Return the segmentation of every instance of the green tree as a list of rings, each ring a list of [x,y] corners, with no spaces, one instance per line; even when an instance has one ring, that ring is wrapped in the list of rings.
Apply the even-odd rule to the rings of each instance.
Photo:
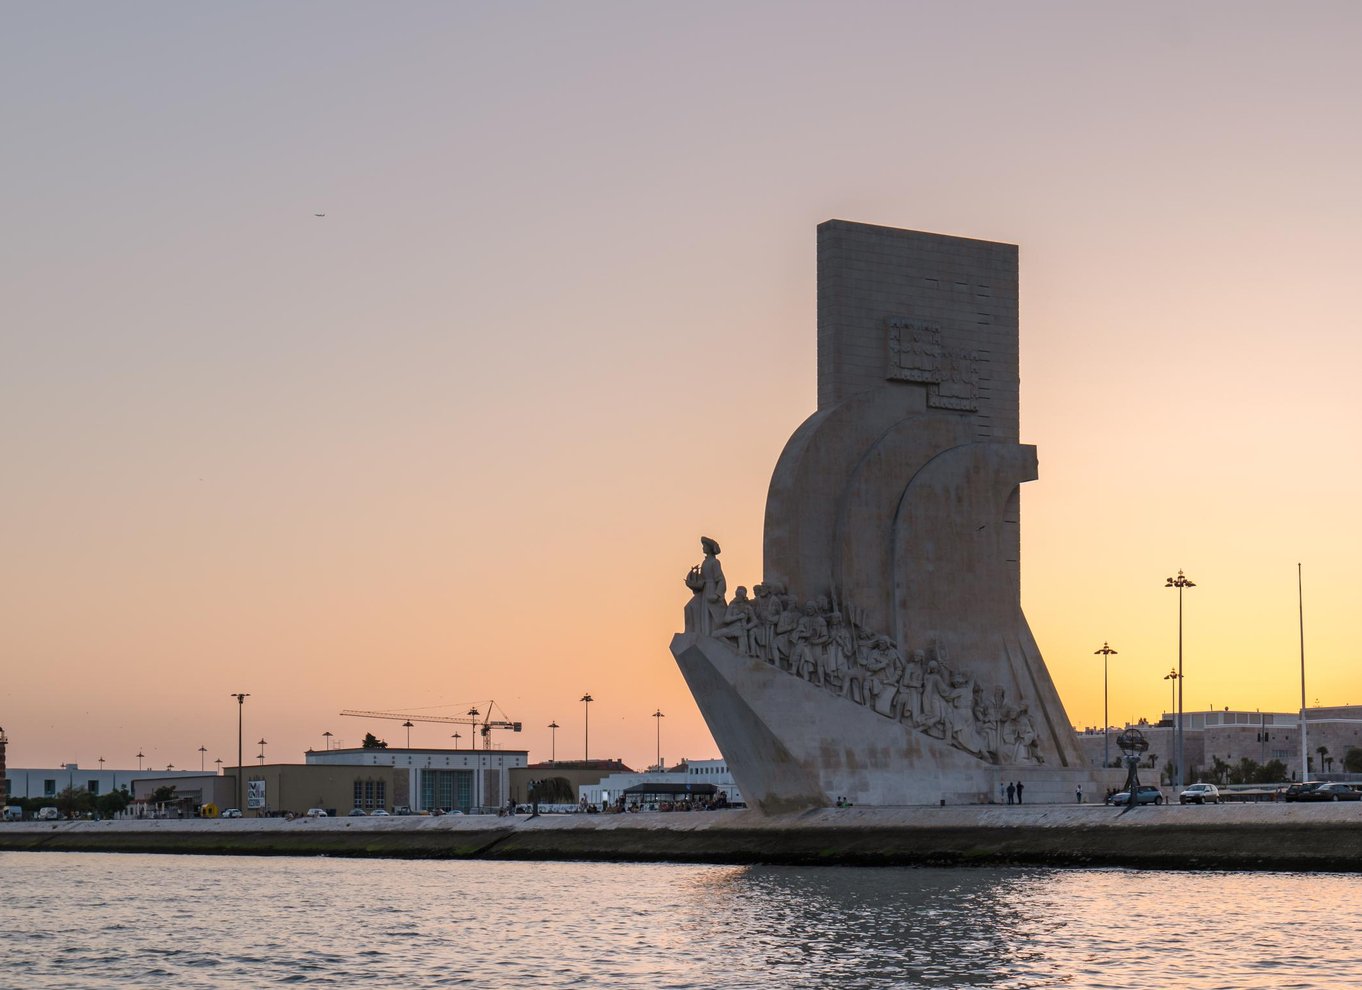
[[[1325,768],[1326,760],[1329,751],[1327,746],[1320,746],[1315,750],[1319,757],[1319,765],[1322,772]]]
[[[1228,780],[1229,784],[1245,784],[1252,783],[1261,768],[1257,762],[1247,757],[1242,757],[1229,772]]]
[[[68,817],[89,812],[94,810],[94,797],[86,790],[71,786],[61,791],[56,798],[56,806],[61,813]]]
[[[112,818],[126,809],[131,800],[126,790],[114,790],[97,797],[95,801],[95,809],[102,818]]]
[[[176,800],[175,793],[176,789],[175,785],[162,785],[154,790],[149,799],[153,803],[159,804],[172,802]]]
[[[1211,770],[1202,776],[1206,782],[1218,784],[1224,784],[1231,769],[1229,764],[1217,756],[1212,756],[1213,760]]]
[[[1349,746],[1345,752],[1343,759],[1343,767],[1345,771],[1355,773],[1362,773],[1362,748],[1354,746]]]
[[[1279,783],[1288,779],[1288,771],[1284,762],[1278,759],[1273,759],[1259,767],[1251,782],[1261,784]]]
[[[389,747],[387,742],[379,739],[371,733],[366,733],[362,741],[362,749],[385,749]]]

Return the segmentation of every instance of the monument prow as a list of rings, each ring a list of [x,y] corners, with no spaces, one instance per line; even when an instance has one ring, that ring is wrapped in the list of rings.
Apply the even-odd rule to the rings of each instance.
[[[1036,448],[1018,442],[1018,249],[1013,245],[831,220],[818,227],[818,409],[793,433],[774,469],[766,506],[763,579],[750,599],[741,587],[729,601],[715,540],[704,538],[705,559],[686,576],[693,595],[672,651],[747,802],[771,812],[847,801],[875,805],[992,801],[1008,783],[1023,782],[1034,798],[1070,796],[1079,782],[1095,794],[1099,787],[1079,755],[1067,715],[1020,607],[1020,485],[1037,477]]]

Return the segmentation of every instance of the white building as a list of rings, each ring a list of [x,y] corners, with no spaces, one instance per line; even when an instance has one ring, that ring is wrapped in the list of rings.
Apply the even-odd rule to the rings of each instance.
[[[202,777],[202,771],[176,771],[105,769],[84,769],[74,762],[58,768],[6,768],[6,776],[9,782],[9,798],[14,799],[37,798],[54,798],[68,788],[98,796],[115,790],[126,789],[131,795],[135,779],[154,778]]]
[[[694,788],[698,785],[714,785],[716,795],[721,792],[730,804],[742,804],[742,798],[723,758],[714,760],[686,761],[676,768],[660,772],[655,770],[629,773],[614,773],[602,778],[598,783],[579,787],[579,800],[586,804],[604,807],[618,800],[625,791],[640,784],[670,785],[681,788]],[[676,796],[684,797],[687,791],[681,789]]]
[[[405,749],[390,747],[373,749],[349,748],[306,752],[306,763],[310,765],[384,766],[408,770],[413,810],[455,809],[467,812],[477,809],[495,809],[505,805],[510,794],[509,773],[510,769],[528,766],[527,751],[495,749]]]

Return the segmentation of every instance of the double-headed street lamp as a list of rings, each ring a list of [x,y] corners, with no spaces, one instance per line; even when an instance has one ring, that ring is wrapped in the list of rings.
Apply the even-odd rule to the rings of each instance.
[[[1185,766],[1183,700],[1182,682],[1184,678],[1183,667],[1183,593],[1185,589],[1195,587],[1195,583],[1186,578],[1181,568],[1176,578],[1171,577],[1167,578],[1165,587],[1178,589],[1178,639],[1177,694],[1176,757],[1177,788],[1181,789],[1185,783]]]
[[[664,769],[662,765],[660,746],[660,728],[661,720],[664,716],[659,707],[651,716],[655,719],[657,727],[657,766],[658,772],[662,772]]]
[[[237,809],[244,810],[245,805],[244,798],[243,740],[242,723],[245,697],[250,697],[249,693],[235,693],[231,695],[237,699],[239,704],[238,731],[237,789],[238,793]]]
[[[1118,651],[1110,648],[1109,643],[1105,642],[1101,649],[1094,651],[1094,655],[1103,655],[1104,659],[1104,760],[1103,764],[1104,768],[1110,766],[1110,759],[1109,750],[1110,746],[1109,729],[1110,724],[1108,702],[1108,663],[1110,655],[1117,655]]]
[[[589,692],[584,694],[580,700],[584,703],[585,712],[584,731],[584,762],[589,762],[589,705],[594,700]]]
[[[259,759],[260,765],[263,767],[265,759],[265,746],[267,745],[266,741],[263,737],[258,742],[261,748]]]

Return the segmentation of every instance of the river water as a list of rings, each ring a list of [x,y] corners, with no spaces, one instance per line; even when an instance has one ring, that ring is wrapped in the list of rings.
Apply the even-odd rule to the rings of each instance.
[[[0,855],[0,986],[26,988],[342,986],[346,987],[859,988],[917,987],[1270,988],[1362,987],[1362,969],[1352,957],[1362,937],[1362,882],[1342,875],[1143,872],[1108,870],[721,867],[696,865],[370,860],[39,853]]]

